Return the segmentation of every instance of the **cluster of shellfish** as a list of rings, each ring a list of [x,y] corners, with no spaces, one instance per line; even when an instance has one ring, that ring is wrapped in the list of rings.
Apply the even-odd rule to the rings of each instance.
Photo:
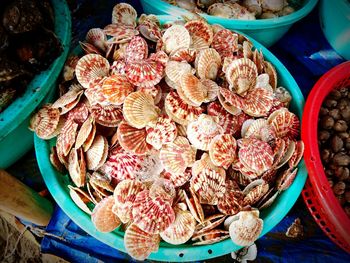
[[[244,20],[266,19],[271,18],[275,18],[291,14],[298,8],[301,6],[301,1],[273,0],[164,0],[171,4],[195,13],[201,14],[202,13],[206,13],[210,15],[224,18]]]
[[[303,143],[299,139],[299,121],[296,115],[287,109],[292,97],[284,87],[278,87],[277,73],[274,68],[252,44],[247,38],[216,25],[209,25],[204,20],[178,21],[161,25],[156,16],[143,14],[136,22],[137,12],[129,4],[121,3],[113,8],[112,23],[103,29],[95,28],[90,30],[81,46],[86,54],[81,57],[71,56],[64,67],[63,78],[67,91],[51,105],[46,105],[31,118],[30,128],[42,139],[58,138],[50,156],[51,164],[60,172],[68,171],[73,184],[69,186],[71,197],[82,210],[89,214],[97,230],[108,233],[121,226],[125,231],[124,241],[127,252],[136,259],[142,260],[158,249],[161,240],[174,245],[186,243],[193,245],[211,244],[231,237],[236,244],[244,246],[253,243],[261,233],[264,221],[259,218],[259,210],[268,207],[275,199],[279,193],[289,187],[297,174],[297,165],[303,154]],[[91,212],[91,203],[96,205]]]

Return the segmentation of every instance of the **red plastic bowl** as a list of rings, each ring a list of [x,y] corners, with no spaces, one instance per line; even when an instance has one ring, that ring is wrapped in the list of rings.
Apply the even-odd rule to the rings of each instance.
[[[307,99],[302,120],[302,131],[301,135],[305,145],[305,150],[304,157],[309,176],[309,178],[302,193],[305,202],[310,212],[320,227],[331,240],[350,254],[350,219],[338,202],[330,186],[324,171],[320,156],[318,144],[318,114],[323,101],[330,91],[336,88],[340,88],[346,86],[350,86],[350,60],[337,66],[329,71],[319,79],[311,91]]]

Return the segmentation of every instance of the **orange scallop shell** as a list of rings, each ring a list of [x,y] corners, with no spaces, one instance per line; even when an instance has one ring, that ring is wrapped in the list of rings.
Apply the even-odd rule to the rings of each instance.
[[[91,218],[92,221],[97,230],[101,232],[110,232],[117,228],[119,225],[120,227],[121,222],[117,216],[112,212],[112,208],[114,204],[114,200],[113,196],[110,196],[105,198],[100,202],[96,205],[92,213]]]

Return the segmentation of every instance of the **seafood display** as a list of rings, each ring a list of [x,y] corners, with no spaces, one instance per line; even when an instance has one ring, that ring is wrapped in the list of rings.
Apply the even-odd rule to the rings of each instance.
[[[30,127],[40,138],[47,140],[56,137],[56,144],[51,150],[50,161],[59,172],[69,174],[71,183],[68,187],[72,200],[86,213],[91,215],[92,222],[98,231],[110,232],[118,228],[125,231],[124,244],[127,252],[136,260],[144,260],[153,252],[157,251],[162,241],[175,245],[184,244],[195,246],[215,243],[230,238],[236,245],[249,246],[260,236],[264,223],[260,216],[260,211],[270,206],[282,191],[286,190],[292,183],[297,174],[298,165],[303,155],[303,143],[299,138],[300,123],[297,116],[288,109],[292,98],[288,90],[279,85],[278,75],[273,65],[264,59],[262,52],[254,48],[252,43],[244,36],[216,25],[210,25],[202,19],[170,22],[162,25],[156,16],[142,14],[137,21],[136,9],[125,3],[120,3],[113,8],[111,24],[102,29],[96,28],[89,30],[84,41],[80,43],[84,55],[71,55],[64,68],[63,81],[60,85],[61,96],[52,104],[47,104],[31,117]]]
[[[62,51],[62,47],[60,42],[54,34],[54,13],[50,1],[26,0],[5,0],[0,3],[1,10],[0,25],[0,112],[4,110],[13,100],[23,92],[35,74],[47,68]]]
[[[275,18],[285,16],[291,14],[301,7],[303,1],[299,0],[164,0],[164,1],[194,13],[206,13],[209,15],[231,19],[247,20],[264,19]]]

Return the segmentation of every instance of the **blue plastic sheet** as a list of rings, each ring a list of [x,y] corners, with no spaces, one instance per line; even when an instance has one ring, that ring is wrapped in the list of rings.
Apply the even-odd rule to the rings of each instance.
[[[257,241],[258,253],[257,262],[341,262],[350,262],[350,255],[339,248],[328,239],[314,221],[300,198],[298,202],[285,218],[269,233]],[[305,97],[322,74],[344,61],[329,45],[320,28],[318,17],[318,8],[307,17],[294,25],[284,37],[270,49],[282,62],[294,76]],[[102,243],[87,234],[72,222],[60,209],[57,208],[46,231],[61,238],[46,236],[42,241],[42,252],[54,254],[72,262],[133,262],[129,256]],[[117,1],[92,1],[74,1],[73,12],[74,33],[73,38],[74,47],[78,39],[82,39],[89,28],[98,26],[102,27],[110,22],[110,15],[112,8]],[[284,233],[297,217],[301,218],[304,229],[304,236],[297,239],[287,238]],[[207,261],[205,262],[232,262],[231,255]],[[134,5],[140,15],[141,9],[138,1],[128,1]]]

